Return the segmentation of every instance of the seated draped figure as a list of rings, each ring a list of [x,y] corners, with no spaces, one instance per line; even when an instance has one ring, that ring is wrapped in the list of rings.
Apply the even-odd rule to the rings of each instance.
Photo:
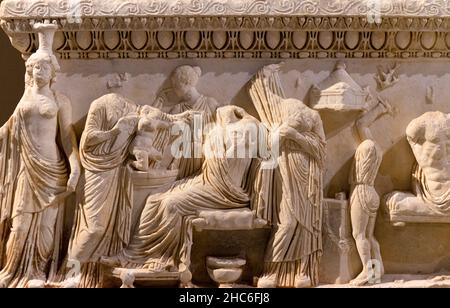
[[[427,112],[410,123],[407,128],[406,132],[407,138],[417,162],[413,169],[412,180],[412,193],[408,192],[392,192],[385,197],[386,207],[392,223],[401,222],[443,222],[450,223],[450,114],[446,114],[441,112]]]
[[[116,266],[135,269],[147,269],[154,272],[162,272],[167,271],[174,272],[188,267],[190,260],[189,252],[192,239],[192,231],[189,227],[191,221],[199,217],[208,217],[208,221],[212,221],[206,212],[220,210],[236,210],[250,207],[251,191],[247,179],[258,160],[252,150],[257,149],[253,141],[248,139],[247,132],[258,124],[257,120],[248,114],[241,108],[234,106],[225,106],[216,110],[217,126],[209,132],[205,141],[205,159],[200,173],[194,176],[179,180],[166,191],[149,196],[140,217],[139,223],[132,236],[129,245],[115,256],[106,256],[102,258],[102,263],[111,266]],[[238,149],[245,149],[245,157],[236,156]],[[221,212],[223,220],[225,212]]]

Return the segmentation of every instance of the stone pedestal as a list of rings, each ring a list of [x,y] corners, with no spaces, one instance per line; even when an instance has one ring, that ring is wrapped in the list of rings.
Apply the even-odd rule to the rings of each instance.
[[[320,283],[337,284],[343,284],[347,283],[357,275],[361,271],[362,267],[351,232],[350,212],[348,200],[342,199],[324,199],[323,233],[324,249],[321,263],[320,278]]]
[[[229,259],[238,260],[237,264],[241,258],[247,262],[238,267],[241,272],[243,283],[249,285],[253,285],[253,279],[261,273],[264,257],[265,249],[270,231],[266,221],[256,218],[254,213],[249,209],[237,209],[230,210],[201,211],[197,219],[193,220],[194,233],[191,254],[191,270],[193,274],[193,279],[201,285],[208,285],[216,281],[211,275],[211,256],[224,260]],[[237,268],[235,267],[231,271],[235,276]],[[215,262],[215,269],[218,269],[217,262]],[[220,269],[226,272],[223,265]]]

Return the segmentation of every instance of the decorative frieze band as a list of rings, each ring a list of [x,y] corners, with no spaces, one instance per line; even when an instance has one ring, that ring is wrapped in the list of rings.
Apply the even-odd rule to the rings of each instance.
[[[446,0],[317,0],[174,0],[31,0],[4,0],[0,10],[0,18],[59,18],[69,16],[94,17],[129,16],[189,16],[193,15],[212,16],[256,16],[260,15],[289,16],[303,15],[310,16],[328,16],[333,15],[358,16],[377,12],[385,16],[397,16],[446,17],[450,16],[450,2]]]
[[[411,58],[423,57],[428,58],[445,58],[450,57],[450,32],[445,30],[435,31],[427,31],[413,30],[409,31],[381,30],[329,30],[324,29],[250,30],[142,30],[66,30],[57,32],[53,46],[59,56],[64,59],[131,58]],[[32,33],[16,33],[12,38],[12,44],[26,56],[32,53],[37,47],[37,36]]]
[[[30,1],[6,0],[1,4],[0,16],[2,28],[8,33],[14,46],[26,57],[37,49],[37,40],[32,28],[35,23],[47,20],[58,24],[60,30],[56,35],[54,48],[59,56],[64,59],[159,58],[448,58],[450,54],[450,1],[380,1],[376,0],[362,1],[269,1],[263,0],[241,1],[208,0],[172,1],[108,1],[98,0]],[[379,4],[380,18],[372,20],[366,9],[371,1]],[[77,15],[69,9],[76,4]]]
[[[369,21],[367,16],[278,16],[249,16],[243,17],[231,16],[201,17],[197,16],[187,17],[141,17],[131,16],[129,17],[110,17],[106,18],[86,17],[77,21],[64,18],[31,18],[27,19],[13,18],[2,18],[2,27],[9,33],[24,33],[33,32],[33,25],[38,22],[42,22],[46,20],[55,21],[58,25],[60,30],[67,31],[74,31],[91,30],[95,31],[116,30],[168,30],[172,31],[179,30],[246,30],[289,30],[293,31],[312,30],[323,30],[344,31],[359,30],[378,31],[382,30],[401,31],[450,31],[450,17],[445,18],[435,17],[382,17],[378,23]]]

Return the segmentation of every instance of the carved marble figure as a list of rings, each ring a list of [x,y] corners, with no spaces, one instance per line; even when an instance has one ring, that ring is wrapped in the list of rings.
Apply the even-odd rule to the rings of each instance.
[[[407,127],[406,132],[408,142],[414,154],[416,161],[412,174],[412,192],[395,192],[388,194],[385,198],[388,213],[392,222],[400,224],[407,222],[449,222],[450,212],[450,166],[449,162],[450,126],[450,115],[442,112],[437,111],[435,112],[428,112],[413,120]]]
[[[322,185],[323,165],[325,157],[325,136],[319,114],[296,99],[285,99],[278,75],[279,66],[273,65],[262,68],[253,79],[250,90],[253,101],[264,123],[280,136],[280,154],[277,158],[278,166],[274,176],[276,184],[281,186],[283,192],[271,210],[272,217],[264,217],[274,225],[272,235],[266,250],[264,272],[258,283],[258,287],[310,287],[318,284],[319,264],[322,251]]]
[[[97,262],[102,255],[114,254],[127,244],[129,237],[129,230],[131,206],[126,178],[126,163],[129,153],[129,147],[135,134],[138,121],[138,106],[117,94],[110,94],[98,99],[92,103],[81,139],[80,148],[81,160],[84,170],[77,195],[77,208],[74,228],[69,246],[68,261],[73,260],[82,263],[79,283],[79,287],[94,287],[100,285],[99,266]]]
[[[168,129],[172,125],[168,122],[159,120],[159,115],[152,114],[150,106],[144,106],[141,110],[141,117],[139,121],[136,135],[130,146],[130,153],[137,159],[132,164],[138,171],[148,171],[150,162],[152,161],[156,162],[162,160],[162,153],[156,149],[153,145],[159,129]]]
[[[136,145],[141,137],[138,133],[136,138],[139,122],[151,120],[153,124],[157,121],[167,123],[171,121],[180,121],[190,114],[168,115],[155,108],[148,106],[138,106],[133,102],[117,94],[108,94],[93,102],[90,109],[80,144],[81,160],[84,170],[77,196],[78,205],[75,223],[69,247],[68,261],[81,263],[81,274],[76,278],[79,287],[100,287],[102,283],[102,276],[99,270],[99,261],[102,256],[115,255],[128,245],[130,237],[131,227],[132,206],[130,182],[127,171],[129,159],[130,148]],[[66,277],[67,283],[73,283],[73,277]],[[164,124],[160,129],[168,127]]]
[[[250,150],[255,149],[244,133],[248,130],[254,131],[255,127],[259,122],[241,108],[234,106],[228,106],[217,109],[217,125],[209,134],[205,143],[205,160],[199,175],[176,181],[167,191],[149,196],[144,209],[141,215],[139,224],[133,235],[129,244],[115,256],[102,258],[104,263],[134,269],[139,268],[157,272],[176,272],[185,270],[190,266],[189,253],[190,245],[192,241],[192,220],[198,217],[198,213],[203,210],[228,210],[249,207],[251,198],[250,194],[252,181],[249,180],[255,155],[254,151],[242,157],[236,157],[236,151],[241,148]]]
[[[202,166],[204,158],[202,153],[204,136],[208,133],[207,130],[210,125],[215,123],[215,111],[220,106],[214,98],[205,96],[198,91],[196,87],[201,76],[201,67],[195,66],[184,65],[176,68],[172,73],[171,78],[172,87],[176,95],[181,101],[172,108],[170,114],[178,114],[187,111],[192,111],[197,113],[197,117],[193,118],[190,124],[190,129],[184,131],[184,139],[189,140],[185,145],[186,148],[182,149],[184,155],[179,159],[175,159],[172,163],[172,169],[179,169],[179,179],[181,179],[194,174],[200,170]]]
[[[449,287],[450,278],[440,272],[450,270],[450,104],[446,101],[450,94],[450,5],[447,0],[75,0],[0,0],[0,27],[6,35],[0,37],[0,196],[0,288],[219,287],[304,288],[343,285],[347,287]],[[15,81],[15,72],[25,68],[26,74]]]
[[[374,187],[377,174],[382,161],[383,154],[381,148],[375,140],[370,130],[370,125],[381,116],[388,113],[393,115],[393,108],[383,99],[379,98],[376,105],[371,109],[363,114],[356,122],[357,131],[361,142],[355,151],[354,162],[350,174],[351,195],[350,200],[350,209],[353,238],[355,239],[357,249],[362,263],[363,270],[356,278],[351,281],[351,285],[358,286],[365,285],[366,283],[379,280],[384,273],[384,268],[379,244],[374,235],[375,224],[380,203],[380,198]]]
[[[2,195],[0,211],[0,267],[0,287],[43,287],[50,275],[55,275],[58,264],[62,233],[62,221],[65,199],[75,191],[80,175],[80,167],[77,143],[72,125],[72,111],[69,99],[52,89],[59,66],[51,48],[57,25],[48,23],[39,23],[34,25],[34,29],[39,35],[39,49],[26,62],[26,82],[25,91],[12,116],[0,130],[1,148],[0,168],[1,172],[0,181]]]

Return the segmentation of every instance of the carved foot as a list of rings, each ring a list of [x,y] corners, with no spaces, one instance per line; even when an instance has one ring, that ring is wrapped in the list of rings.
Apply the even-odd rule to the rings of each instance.
[[[277,282],[276,275],[267,275],[269,276],[264,276],[258,279],[257,287],[260,288],[277,288]]]
[[[34,288],[36,289],[45,288],[45,281],[43,280],[37,279],[33,279],[35,280],[30,280],[27,284],[27,288],[31,288],[30,289]]]
[[[76,278],[71,278],[67,279],[60,284],[60,288],[69,289],[74,289],[78,288],[80,279],[80,277],[74,277]]]
[[[100,263],[107,266],[114,267],[119,267],[121,266],[121,262],[119,257],[117,256],[104,256],[100,258]]]
[[[362,271],[357,277],[351,281],[350,280],[350,285],[355,287],[362,286],[366,285],[369,281],[369,276],[367,272],[366,271]]]
[[[297,288],[308,288],[312,287],[312,283],[310,278],[306,276],[296,276],[295,279],[294,287]]]
[[[267,226],[268,225],[268,221],[260,218],[256,218],[254,221],[254,225],[253,223],[254,228],[263,227]]]
[[[196,288],[196,287],[192,282],[188,282],[186,283],[180,283],[179,287],[182,288],[190,289],[191,288]]]

